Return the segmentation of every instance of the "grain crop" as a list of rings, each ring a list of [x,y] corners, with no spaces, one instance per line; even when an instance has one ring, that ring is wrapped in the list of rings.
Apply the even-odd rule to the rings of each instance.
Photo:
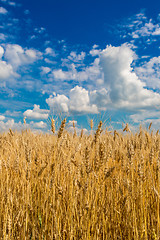
[[[91,134],[87,135],[82,130],[80,134],[75,133],[75,124],[73,134],[66,131],[66,119],[63,120],[58,131],[55,130],[54,120],[52,118],[51,125],[51,133],[34,133],[28,129],[23,130],[19,132],[9,129],[9,131],[0,134],[0,239],[7,240],[51,240],[80,240],[99,240],[104,239],[113,240],[126,239],[131,240],[135,239],[140,240],[160,239],[160,138],[159,131],[155,132],[151,131],[151,126],[147,129],[140,128],[138,132],[132,133],[128,124],[120,131],[103,131],[103,123],[100,121],[95,132],[93,129],[93,122],[91,122]]]

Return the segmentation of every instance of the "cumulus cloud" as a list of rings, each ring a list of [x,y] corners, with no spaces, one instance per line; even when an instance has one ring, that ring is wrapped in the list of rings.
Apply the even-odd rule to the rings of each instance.
[[[75,79],[74,74],[71,72],[61,70],[63,69],[59,69],[57,70],[53,70],[52,75],[53,73],[54,78],[57,80],[70,80]]]
[[[5,53],[4,55],[6,60],[15,68],[16,68],[22,65],[29,64],[33,63],[34,62],[40,58],[42,54],[38,51],[34,49],[23,49],[20,45],[14,44],[7,44]]]
[[[70,90],[70,93],[69,98],[70,96],[69,107],[71,112],[84,113],[98,113],[98,110],[95,104],[92,104],[91,106],[90,101],[89,92],[85,89],[81,87],[76,86],[76,87]]]
[[[96,105],[99,112],[102,111],[106,111],[109,107],[110,105],[111,107],[111,101],[109,97],[108,91],[104,88],[101,88],[103,89],[91,91],[90,94],[90,100],[91,104],[95,104]]]
[[[69,93],[69,97],[67,97],[64,95],[50,96],[46,101],[50,108],[52,112],[62,112],[68,114],[77,114],[94,113],[98,113],[98,110],[96,105],[95,104],[91,104],[90,101],[89,92],[85,89],[81,87],[77,86],[72,89],[71,89]]]
[[[40,106],[35,104],[34,103],[34,107],[33,110],[29,109],[24,112],[23,115],[28,118],[31,119],[48,119],[48,113],[49,111],[44,109],[40,109]]]
[[[11,119],[5,122],[1,120],[0,121],[0,131],[7,131],[9,128],[14,129],[14,128],[19,129],[19,124],[15,124],[15,123],[14,119]]]
[[[135,53],[130,48],[130,47],[125,44],[119,47],[106,46],[108,47],[102,51],[100,55],[100,64],[103,70],[104,74],[104,84],[105,88],[107,88],[109,92],[109,96],[113,107],[117,108],[136,109],[148,108],[152,108],[156,106],[159,106],[160,102],[160,95],[151,91],[146,89],[145,83],[142,82],[138,77],[131,66],[132,63],[135,57]]]
[[[49,95],[51,96],[47,99],[46,100],[46,101],[49,106],[51,111],[55,113],[55,112],[59,112],[68,113],[69,109],[68,107],[69,103],[69,98],[68,98],[64,95],[59,95],[59,94],[56,96]]]
[[[8,64],[4,61],[0,61],[0,81],[7,80],[11,77],[18,77],[20,76],[13,71],[13,67],[9,64]]]
[[[68,96],[63,95],[51,96],[46,100],[49,106],[52,111],[58,111],[66,113],[71,114],[97,113],[101,111],[105,111],[108,109],[120,109],[135,110],[150,109],[155,108],[160,105],[160,95],[146,88],[146,84],[139,79],[132,67],[132,64],[136,56],[134,52],[128,45],[124,44],[124,45],[117,47],[107,46],[100,54],[100,58],[95,59],[96,63],[93,68],[91,72],[95,75],[101,71],[103,74],[103,79],[102,88],[93,91],[89,91],[84,88],[77,86],[75,88],[71,89]],[[66,79],[66,74],[70,74],[68,72],[58,71],[59,76],[56,78]],[[88,73],[90,67],[88,67],[84,73]],[[87,74],[87,76],[91,76],[91,74]],[[97,69],[95,67],[97,63]]]

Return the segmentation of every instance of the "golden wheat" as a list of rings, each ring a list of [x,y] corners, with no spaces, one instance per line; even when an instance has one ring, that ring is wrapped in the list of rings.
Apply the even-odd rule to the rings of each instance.
[[[159,207],[160,199],[160,150],[159,146],[160,140],[160,135],[140,128],[139,132],[134,134],[128,130],[128,126],[125,127],[126,134],[117,131],[111,132],[102,132],[102,122],[100,122],[95,133],[88,136],[82,131],[80,135],[70,134],[64,131],[66,119],[64,119],[57,134],[35,134],[28,130],[24,130],[20,133],[10,129],[8,133],[0,134],[0,239],[8,240],[24,239],[28,240],[45,239],[59,239],[74,240],[83,239],[87,240],[116,239],[126,239],[130,240],[135,239],[159,239],[160,215]],[[51,126],[52,133],[55,133],[54,122],[52,119]]]

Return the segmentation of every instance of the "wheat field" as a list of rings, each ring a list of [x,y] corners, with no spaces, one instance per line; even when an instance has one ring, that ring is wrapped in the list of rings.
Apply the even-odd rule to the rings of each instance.
[[[144,239],[159,239],[160,218],[159,220],[160,184],[160,137],[159,132],[153,133],[150,126],[148,130],[140,128],[137,133],[132,133],[127,124],[123,132],[102,130],[102,122],[97,126],[97,130],[93,132],[91,123],[91,135],[85,135],[82,130],[80,136],[76,135],[76,131],[72,134],[66,131],[65,127],[66,119],[62,121],[60,129],[55,133],[54,119],[51,120],[51,134],[36,134],[27,129],[20,132],[12,131],[11,129],[7,132],[0,134],[0,239],[9,240],[51,240],[66,240],[101,240],[105,239],[112,240],[126,239],[130,240],[135,239],[139,240]]]

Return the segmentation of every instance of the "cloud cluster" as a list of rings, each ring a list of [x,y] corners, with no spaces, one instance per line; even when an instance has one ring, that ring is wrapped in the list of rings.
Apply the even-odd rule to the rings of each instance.
[[[80,52],[82,53],[78,54],[74,51],[72,51],[68,57],[68,59],[72,61],[72,62],[76,62],[83,61],[85,59],[86,53],[84,52]]]
[[[12,76],[17,76],[18,78],[18,75],[14,73],[13,69],[11,65],[6,63],[5,61],[0,61],[0,81],[5,80],[11,77]]]
[[[70,114],[98,113],[98,112],[107,110],[109,108],[117,109],[136,110],[155,108],[160,105],[160,95],[150,90],[146,89],[145,83],[140,80],[136,74],[131,66],[136,56],[132,49],[127,45],[125,44],[118,47],[107,46],[100,54],[100,61],[98,69],[102,69],[104,76],[104,84],[102,88],[98,90],[89,91],[84,88],[77,86],[70,90],[68,97],[64,95],[50,96],[46,101],[54,113],[58,111]]]
[[[101,51],[101,49],[97,49],[98,47],[98,45],[94,45],[90,51],[89,53],[94,57],[95,56],[99,55]]]
[[[21,71],[23,76],[24,75],[22,67],[20,70],[20,67],[34,64],[38,59],[41,59],[42,53],[34,49],[25,49],[20,46],[21,45],[13,44],[3,44],[3,48],[1,44],[0,49],[0,82],[17,82],[17,81],[20,77],[20,73]],[[23,82],[24,84],[25,87],[25,82],[21,79],[21,86]],[[9,87],[9,84],[6,86]]]
[[[160,56],[156,57],[150,58],[151,59],[147,62],[142,63],[141,66],[135,68],[135,70],[140,79],[141,79],[145,82],[148,87],[155,89],[160,89]]]
[[[4,55],[4,50],[2,46],[0,46],[0,81],[2,81],[6,80],[11,77],[18,77],[18,74],[15,73],[11,64],[7,63],[7,62],[2,60],[2,58]]]
[[[15,129],[20,131],[24,129],[24,128],[28,128],[33,130],[31,131],[42,130],[43,129],[47,130],[47,125],[44,121],[36,122],[30,121],[32,122],[28,123],[24,126],[24,125],[21,121],[17,122],[16,123],[14,119],[8,119],[7,121],[3,121],[6,119],[1,119],[0,117],[0,132],[8,131],[11,127],[12,130],[16,130]]]
[[[5,131],[9,129],[10,128],[12,128],[13,130],[14,126],[17,128],[19,126],[15,126],[15,125],[14,119],[10,119],[12,120],[9,120],[5,122],[2,120],[0,120],[0,131]]]
[[[160,36],[160,19],[158,16],[156,20],[152,18],[148,18],[145,14],[145,12],[143,9],[141,12],[123,20],[120,24],[118,24],[116,30],[115,28],[115,32],[117,35],[118,33],[122,40],[123,39],[127,39],[128,42],[132,43],[135,47],[140,48],[144,47],[143,48],[143,50],[149,46],[153,43],[157,41]],[[143,41],[143,45],[142,43]]]
[[[139,123],[143,121],[151,121],[151,119],[160,119],[160,112],[157,108],[157,110],[149,110],[149,111],[147,110],[143,110],[138,113],[137,113],[130,115],[130,119],[132,119],[135,123]]]
[[[94,113],[98,113],[98,110],[95,104],[91,104],[90,101],[89,92],[85,89],[81,87],[77,86],[70,90],[68,98],[64,95],[50,96],[46,101],[50,108],[52,112],[57,113],[57,112],[61,112],[67,114],[77,114]]]
[[[69,65],[68,64],[68,69],[69,70],[65,71],[62,69],[57,69],[53,70],[51,75],[49,75],[55,79],[53,80],[59,80],[63,81],[65,80],[69,81],[74,80],[79,82],[88,81],[92,81],[92,85],[95,82],[100,83],[103,82],[102,72],[101,72],[99,64],[99,58],[96,58],[93,63],[89,66],[82,68],[82,70],[77,70],[76,65],[73,63]],[[101,82],[100,81],[101,79]]]
[[[152,129],[159,129],[160,127],[160,113],[159,109],[155,110],[154,109],[149,111],[147,110],[143,110],[138,113],[137,113],[130,115],[130,119],[135,123],[145,125],[143,126],[148,127],[151,122],[152,122]]]
[[[40,106],[35,104],[34,103],[34,107],[33,110],[29,109],[24,112],[23,115],[29,119],[48,119],[48,113],[49,111],[44,109],[40,109]]]
[[[34,49],[23,49],[20,45],[16,44],[7,44],[4,56],[5,58],[15,69],[22,65],[31,64],[40,58],[41,58],[42,55],[41,52],[38,51]]]
[[[104,84],[106,88],[107,88],[109,92],[109,96],[113,106],[116,108],[134,109],[138,110],[144,108],[154,108],[155,106],[159,106],[160,102],[160,95],[149,90],[147,90],[145,85],[138,77],[131,66],[132,63],[135,57],[135,53],[130,48],[130,47],[125,44],[119,47],[115,47],[109,46],[101,52],[100,59],[100,64],[102,67],[104,74]]]
[[[158,24],[154,24],[152,19],[148,20],[150,21],[144,22],[143,22],[140,20],[136,22],[133,22],[137,24],[138,24],[138,28],[134,31],[132,33],[132,37],[135,38],[150,36],[155,36],[160,35],[160,25]]]

